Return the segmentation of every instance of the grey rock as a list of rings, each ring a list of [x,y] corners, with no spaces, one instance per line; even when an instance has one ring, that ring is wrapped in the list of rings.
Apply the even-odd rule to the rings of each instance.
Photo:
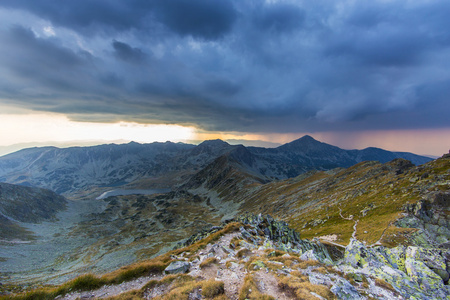
[[[313,249],[309,250],[303,253],[300,257],[300,259],[305,260],[311,260],[318,261],[318,260],[313,250],[311,250]]]
[[[310,272],[309,275],[309,280],[312,284],[321,285],[332,286],[333,284],[333,282],[329,276],[319,273],[314,272]]]
[[[414,297],[414,299],[445,299],[450,298],[450,294],[447,287],[444,284],[448,274],[447,265],[447,254],[444,249],[437,249],[417,247],[398,247],[390,249],[383,247],[375,247],[369,248],[354,238],[346,248],[344,260],[340,263],[339,267],[346,273],[360,273],[384,280],[388,283],[403,297],[407,299]]]
[[[236,252],[228,247],[226,246],[222,246],[222,250],[226,253],[230,255],[235,256],[236,254]]]
[[[353,300],[366,299],[360,295],[356,288],[351,285],[347,280],[343,279],[338,279],[336,283],[332,286],[330,290],[334,294],[340,299],[346,299]]]
[[[164,271],[166,274],[172,274],[185,273],[189,270],[190,266],[189,262],[183,261],[176,261],[172,262]]]

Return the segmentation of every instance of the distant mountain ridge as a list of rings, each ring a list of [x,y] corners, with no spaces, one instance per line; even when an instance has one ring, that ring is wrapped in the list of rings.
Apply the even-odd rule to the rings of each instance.
[[[433,159],[409,153],[392,152],[376,148],[369,148],[362,150],[345,150],[316,140],[309,136],[304,137],[276,148],[246,147],[242,145],[232,145],[220,140],[205,141],[198,145],[168,142],[164,143],[141,144],[133,142],[120,145],[113,144],[87,147],[58,148],[54,147],[30,148],[0,157],[0,182],[4,182],[50,189],[60,194],[68,194],[93,187],[121,186],[145,179],[163,178],[159,184],[166,184],[166,187],[183,184],[193,175],[222,155],[227,155],[246,172],[263,180],[284,179],[297,176],[311,170],[327,170],[339,167],[348,167],[366,160],[376,160],[382,163],[398,158],[408,159],[416,165],[425,163]]]

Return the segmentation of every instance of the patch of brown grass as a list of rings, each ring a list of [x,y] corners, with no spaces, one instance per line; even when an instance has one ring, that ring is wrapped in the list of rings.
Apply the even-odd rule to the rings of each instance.
[[[294,265],[293,268],[306,269],[308,267],[313,266],[317,266],[321,263],[315,260],[304,260],[306,261],[301,261]]]
[[[321,267],[316,268],[314,271],[325,275],[326,274],[328,273],[326,268],[321,266]]]
[[[244,282],[239,292],[239,296],[238,299],[241,300],[251,299],[260,300],[276,300],[273,297],[265,294],[261,294],[258,290],[257,286],[251,274],[249,274],[244,278]]]
[[[150,274],[161,273],[169,264],[170,260],[160,260],[156,258],[150,261],[143,262],[120,268],[120,269],[112,272],[101,277],[104,280],[108,282],[108,284],[117,284],[134,279],[139,277],[146,276]]]
[[[210,257],[204,260],[204,261],[200,263],[199,267],[201,268],[199,269],[202,269],[218,262],[217,258],[213,257]]]
[[[237,237],[233,237],[230,241],[230,245],[229,243],[230,248],[235,249],[238,247],[239,247],[241,239],[240,239]]]
[[[125,292],[120,294],[116,296],[105,298],[108,300],[141,300],[143,297],[142,293],[139,291],[135,291],[135,290],[133,291]]]
[[[224,294],[224,282],[220,281],[216,281],[212,279],[201,282],[202,290],[202,295],[207,298],[213,298],[220,295]]]
[[[328,287],[321,285],[316,285],[309,282],[308,277],[302,274],[300,277],[294,276],[287,277],[287,276],[280,277],[278,280],[278,286],[281,290],[285,291],[292,296],[298,299],[312,300],[316,300],[318,298],[311,294],[311,292],[315,293],[326,299],[336,299],[335,295],[330,291]]]
[[[197,290],[198,293],[201,290],[202,295],[207,299],[215,299],[224,294],[224,284],[222,281],[208,280],[198,281],[194,278],[188,275],[182,274],[177,275],[169,275],[158,281],[154,280],[150,282],[139,291],[130,296],[137,296],[142,298],[146,292],[163,285],[167,287],[167,292],[163,295],[162,295],[156,297],[153,299],[168,300],[185,300],[189,299],[190,295]]]

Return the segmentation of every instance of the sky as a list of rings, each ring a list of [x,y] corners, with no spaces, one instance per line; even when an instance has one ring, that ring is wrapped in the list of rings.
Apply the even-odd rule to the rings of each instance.
[[[0,152],[31,145],[84,145],[108,142],[197,141],[215,138],[252,145],[275,146],[308,134],[320,140],[347,149],[359,149],[372,146],[393,150],[440,156],[450,149],[450,2],[446,0],[375,0],[371,1],[327,0],[308,1],[244,0],[1,0],[0,8]]]

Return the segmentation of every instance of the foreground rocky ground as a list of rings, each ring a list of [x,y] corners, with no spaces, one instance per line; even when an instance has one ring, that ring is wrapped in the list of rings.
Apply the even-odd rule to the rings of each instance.
[[[223,227],[215,227],[206,232],[193,236],[177,249],[161,257],[154,258],[153,263],[162,262],[163,267],[159,269],[152,268],[119,284],[97,284],[98,288],[88,288],[103,279],[90,275],[86,276],[76,284],[59,292],[47,290],[9,298],[24,299],[91,299],[98,298],[121,299],[450,299],[449,277],[450,250],[445,248],[397,247],[369,246],[353,238],[347,247],[324,244],[318,241],[303,240],[284,222],[277,221],[269,216],[258,215],[240,218],[239,222],[231,223]],[[139,265],[135,267],[116,274],[139,274]]]

